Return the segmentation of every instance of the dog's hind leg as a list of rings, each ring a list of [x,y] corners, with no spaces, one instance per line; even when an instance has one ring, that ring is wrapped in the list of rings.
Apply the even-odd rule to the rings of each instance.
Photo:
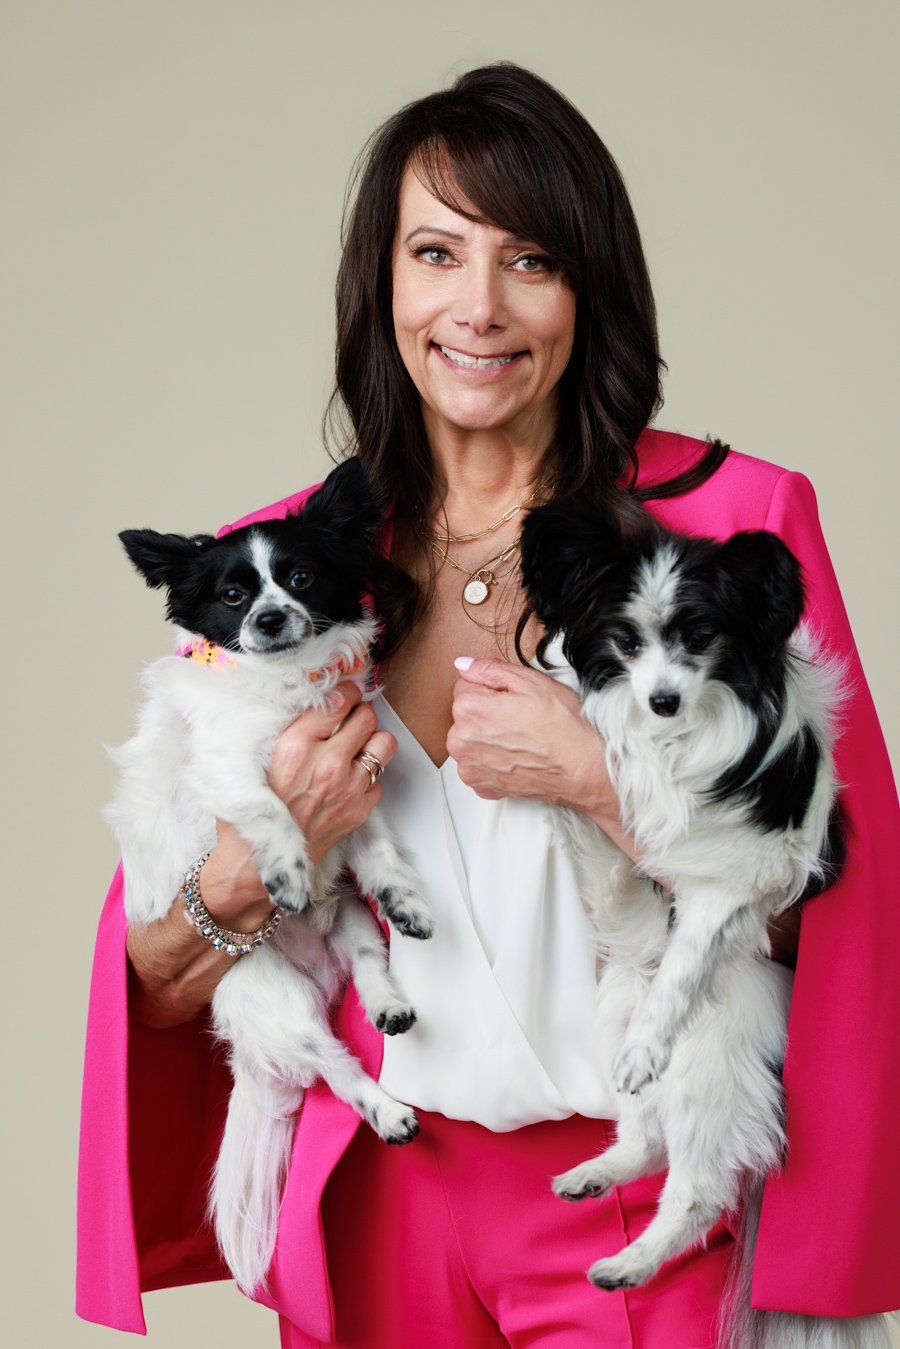
[[[421,890],[420,882],[405,850],[394,837],[381,811],[376,807],[363,825],[345,839],[343,844],[345,860],[354,872],[364,893],[372,896],[380,911],[400,933],[417,939],[427,939],[433,934],[433,920]]]
[[[655,1217],[636,1241],[611,1258],[596,1262],[587,1275],[598,1288],[634,1287],[650,1278],[664,1262],[702,1238],[724,1210],[736,1207],[742,1178],[764,1175],[780,1163],[784,1144],[780,1066],[783,1060],[790,982],[789,972],[751,957],[728,966],[728,1000],[705,1008],[680,1042],[658,1091],[670,1168]]]
[[[402,996],[390,974],[387,947],[380,928],[369,908],[348,885],[341,896],[335,922],[325,940],[340,965],[351,972],[357,992],[369,1019],[376,1028],[386,1034],[392,1035],[406,1032],[416,1021],[415,1011]]]
[[[664,1261],[689,1247],[706,1233],[723,1211],[722,1193],[716,1183],[717,1177],[689,1171],[681,1157],[670,1157],[670,1168],[661,1196],[657,1213],[640,1237],[613,1257],[598,1260],[588,1271],[588,1278],[597,1288],[612,1289],[639,1286],[652,1277]]]
[[[664,1169],[666,1159],[665,1145],[655,1114],[647,1102],[637,1097],[627,1097],[622,1100],[622,1112],[618,1121],[616,1142],[596,1158],[587,1161],[556,1177],[551,1187],[559,1198],[569,1201],[603,1197],[612,1187]]]
[[[393,1100],[368,1074],[328,1027],[326,1000],[314,978],[295,967],[273,941],[240,959],[216,987],[212,1003],[215,1031],[232,1046],[231,1061],[239,1088],[232,1097],[210,1200],[220,1246],[239,1283],[247,1292],[262,1281],[272,1253],[282,1185],[289,1164],[296,1110],[302,1099],[303,1089],[320,1077],[374,1127],[385,1142],[406,1143],[419,1132],[416,1111]]]

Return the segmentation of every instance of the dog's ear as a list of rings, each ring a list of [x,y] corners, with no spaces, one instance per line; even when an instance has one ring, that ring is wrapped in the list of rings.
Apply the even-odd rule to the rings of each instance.
[[[771,532],[761,530],[738,532],[720,546],[718,562],[730,591],[751,625],[775,648],[785,642],[800,622],[805,605],[805,594],[800,563],[779,537]]]
[[[612,513],[586,509],[570,499],[551,502],[530,510],[524,524],[520,542],[523,586],[549,637],[572,626],[573,617],[581,611],[587,597],[586,591],[595,587],[597,578],[621,552],[623,539],[621,524]]]
[[[351,536],[373,532],[380,522],[380,515],[373,498],[365,471],[359,460],[354,457],[346,460],[331,471],[320,488],[307,499],[301,513],[305,522],[327,524],[329,528]]]
[[[132,562],[151,588],[170,587],[182,577],[185,571],[215,539],[209,535],[197,535],[189,538],[179,534],[163,534],[147,529],[122,531],[118,536]]]

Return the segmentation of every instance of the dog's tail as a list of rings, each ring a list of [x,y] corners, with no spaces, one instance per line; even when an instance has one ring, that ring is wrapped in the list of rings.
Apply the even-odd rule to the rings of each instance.
[[[235,1080],[228,1107],[226,1125],[212,1181],[209,1207],[221,1252],[242,1291],[250,1295],[255,1288],[265,1286],[265,1277],[274,1252],[282,1192],[289,1167],[297,1116],[305,1091],[297,1083],[281,1082],[270,1076],[256,1076],[234,1063]]]
[[[718,1349],[892,1349],[893,1342],[889,1327],[893,1317],[881,1314],[846,1318],[827,1317],[752,1309],[750,1302],[750,1290],[754,1255],[761,1208],[763,1185],[761,1181],[754,1183],[752,1190],[743,1195],[741,1223],[725,1293],[721,1306],[716,1344]]]

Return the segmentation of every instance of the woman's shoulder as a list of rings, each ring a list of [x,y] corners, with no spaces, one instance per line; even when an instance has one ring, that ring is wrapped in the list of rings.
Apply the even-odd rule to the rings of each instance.
[[[219,537],[236,529],[252,524],[268,520],[283,518],[288,514],[301,508],[307,499],[322,483],[316,483],[275,502],[258,509],[229,524],[224,525],[218,532]]]
[[[691,533],[723,538],[739,530],[764,528],[777,499],[786,492],[803,494],[815,511],[815,496],[804,476],[767,461],[732,450],[717,471],[700,486],[683,496],[648,503],[649,511],[670,527]],[[646,488],[684,472],[697,462],[707,448],[706,441],[672,432],[648,428],[637,441],[639,465],[638,485]]]

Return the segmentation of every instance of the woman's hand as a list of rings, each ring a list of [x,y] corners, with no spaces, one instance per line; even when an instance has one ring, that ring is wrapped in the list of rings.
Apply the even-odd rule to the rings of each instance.
[[[449,754],[456,760],[460,778],[483,798],[524,797],[577,808],[594,820],[632,860],[641,865],[632,835],[624,833],[620,824],[618,800],[607,775],[603,742],[580,714],[580,701],[574,692],[536,670],[495,660],[476,660],[461,670],[454,694],[454,723],[446,741]],[[768,924],[773,959],[795,967],[799,935],[799,909],[793,909]]]
[[[570,689],[539,671],[498,660],[475,660],[463,669],[463,657],[453,699],[453,725],[447,737],[447,751],[457,763],[459,778],[483,798],[519,797],[573,807],[589,815],[620,843],[619,804],[607,773],[603,742],[581,715],[580,698]]]
[[[334,693],[329,710],[305,712],[277,739],[268,778],[273,791],[287,804],[304,835],[311,860],[315,863],[340,839],[363,823],[383,792],[379,782],[372,783],[367,769],[355,759],[364,748],[386,765],[396,752],[396,741],[389,733],[377,731],[377,718],[354,683],[342,683]],[[212,948],[184,918],[181,903],[174,903],[167,916],[159,922],[129,930],[127,948],[131,963],[131,1005],[139,1020],[158,1028],[192,1020],[208,1002],[217,983],[232,965],[233,958]],[[272,910],[272,902],[260,880],[248,844],[230,824],[219,821],[217,845],[200,873],[200,888],[205,905],[219,926],[243,933],[259,929]]]

